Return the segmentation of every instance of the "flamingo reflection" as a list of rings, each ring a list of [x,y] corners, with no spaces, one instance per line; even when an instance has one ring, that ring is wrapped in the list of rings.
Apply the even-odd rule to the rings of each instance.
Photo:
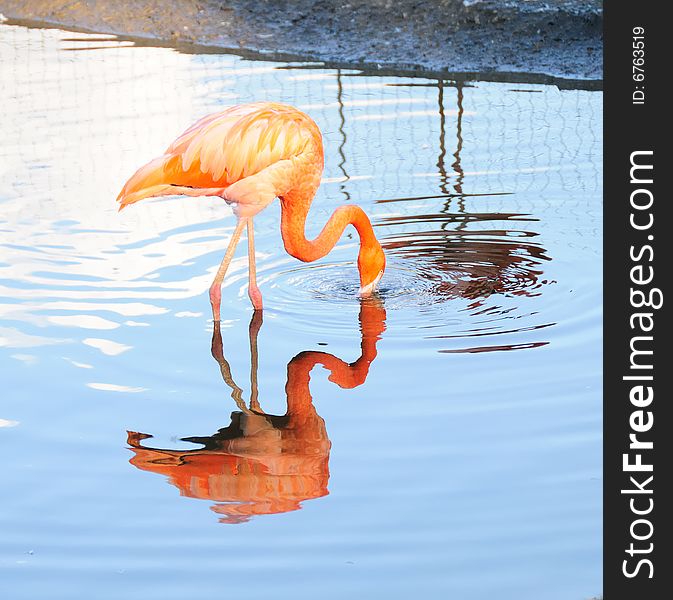
[[[137,468],[167,476],[184,496],[215,501],[212,510],[221,515],[220,521],[227,523],[245,522],[255,515],[281,513],[297,510],[303,501],[328,495],[330,440],[323,420],[316,412],[309,387],[311,370],[318,364],[330,371],[329,380],[343,388],[355,388],[366,381],[370,365],[377,355],[376,344],[385,329],[386,312],[379,299],[362,299],[359,316],[361,335],[361,355],[355,362],[349,364],[331,354],[317,351],[304,351],[293,358],[287,366],[286,398],[287,410],[283,416],[265,413],[259,404],[257,382],[257,338],[262,322],[261,312],[255,311],[249,328],[251,357],[251,395],[248,407],[244,402],[241,389],[233,380],[230,367],[224,355],[219,322],[215,322],[212,341],[212,353],[239,409],[231,414],[231,424],[212,435],[203,437],[186,437],[181,440],[202,445],[200,449],[180,450],[153,448],[141,444],[152,435],[128,431],[128,442],[134,455],[130,461]]]

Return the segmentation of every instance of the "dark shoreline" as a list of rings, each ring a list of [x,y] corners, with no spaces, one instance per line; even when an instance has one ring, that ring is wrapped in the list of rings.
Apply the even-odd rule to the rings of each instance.
[[[543,4],[533,0],[524,3],[482,0],[466,7],[460,0],[400,1],[370,0],[353,5],[332,0],[313,2],[306,0],[268,1],[233,0],[225,4],[213,1],[175,0],[170,4],[176,9],[167,16],[163,14],[168,3],[155,0],[133,0],[73,2],[0,0],[0,12],[13,24],[35,27],[58,27],[72,30],[110,34],[144,45],[171,46],[188,53],[230,52],[252,59],[295,61],[316,61],[331,67],[361,69],[386,74],[414,75],[435,78],[555,84],[563,88],[602,89],[602,11],[600,3],[557,0]]]

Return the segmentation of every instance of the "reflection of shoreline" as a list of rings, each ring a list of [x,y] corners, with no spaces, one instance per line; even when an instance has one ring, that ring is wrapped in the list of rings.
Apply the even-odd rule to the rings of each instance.
[[[219,323],[214,324],[212,352],[219,365],[225,382],[230,388],[239,410],[232,413],[231,424],[210,436],[180,438],[184,441],[202,445],[201,449],[177,450],[145,447],[142,441],[153,436],[135,432],[128,432],[128,442],[134,455],[129,462],[140,469],[164,475],[184,496],[215,501],[212,511],[222,515],[221,522],[232,523],[245,522],[255,515],[280,513],[298,510],[303,501],[328,495],[330,442],[323,419],[317,414],[309,388],[310,374],[315,365],[321,365],[330,371],[329,380],[343,388],[355,388],[365,382],[371,363],[377,356],[376,345],[385,328],[386,311],[378,300],[362,301],[360,311],[361,357],[349,364],[328,353],[315,351],[301,352],[288,363],[286,384],[287,410],[283,416],[264,413],[258,401],[257,378],[257,336],[262,323],[260,312],[254,314],[250,326],[251,362],[251,398],[249,408],[242,399],[242,390],[233,381],[229,365],[224,356]]]

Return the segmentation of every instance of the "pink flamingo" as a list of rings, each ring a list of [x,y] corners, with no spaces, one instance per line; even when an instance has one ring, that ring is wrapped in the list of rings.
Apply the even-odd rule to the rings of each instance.
[[[256,282],[253,217],[278,197],[281,204],[281,233],[285,249],[290,255],[304,262],[313,262],[331,251],[348,225],[353,225],[361,238],[358,259],[361,296],[368,296],[374,291],[385,270],[385,256],[366,214],[360,207],[353,205],[340,206],[332,215],[318,236],[313,241],[305,237],[305,223],[311,203],[319,186],[324,164],[322,138],[319,128],[309,116],[293,107],[276,103],[259,102],[231,107],[221,112],[206,116],[190,127],[171,144],[164,154],[139,169],[126,183],[117,199],[120,209],[146,198],[166,195],[219,196],[232,206],[238,221],[228,247],[210,289],[210,298],[215,322],[220,319],[221,286],[244,227],[247,227],[249,270],[249,295],[255,310],[263,309],[262,296]]]

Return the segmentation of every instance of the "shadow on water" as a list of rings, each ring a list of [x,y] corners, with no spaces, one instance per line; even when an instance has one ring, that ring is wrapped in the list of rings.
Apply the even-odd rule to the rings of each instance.
[[[231,423],[213,435],[183,437],[182,441],[203,445],[202,449],[178,450],[152,448],[142,445],[141,441],[153,436],[144,433],[128,432],[128,442],[135,456],[129,461],[137,468],[167,476],[183,496],[216,501],[212,510],[222,516],[221,523],[238,523],[247,521],[254,515],[282,513],[299,509],[302,501],[318,498],[328,494],[330,440],[323,420],[316,412],[309,387],[311,370],[318,364],[330,371],[329,381],[349,390],[365,383],[372,362],[377,356],[376,344],[385,329],[386,310],[377,298],[360,302],[361,357],[349,364],[331,354],[318,351],[305,351],[298,354],[288,363],[286,384],[287,410],[283,416],[265,413],[259,401],[257,376],[258,360],[258,334],[262,324],[262,313],[254,312],[249,328],[251,363],[251,394],[248,406],[242,398],[243,391],[233,380],[230,366],[224,355],[219,322],[215,322],[212,340],[212,355],[219,364],[223,379],[232,390],[232,396],[239,410],[232,413]]]

